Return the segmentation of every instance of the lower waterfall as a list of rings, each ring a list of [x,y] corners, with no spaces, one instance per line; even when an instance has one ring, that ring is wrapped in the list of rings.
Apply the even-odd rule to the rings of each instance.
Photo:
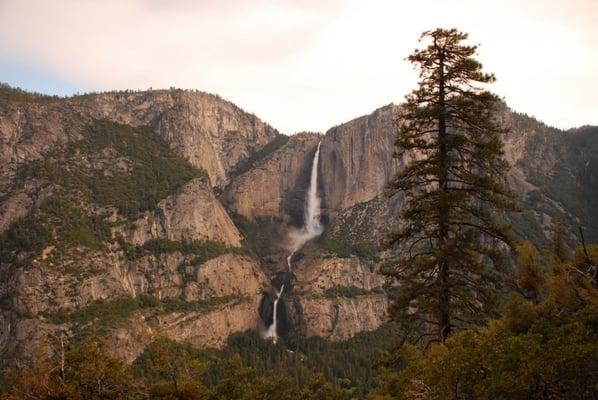
[[[305,243],[321,234],[323,230],[320,220],[320,199],[317,192],[318,186],[318,166],[321,142],[319,142],[313,159],[310,178],[310,184],[307,192],[303,228],[289,232],[289,238],[291,242],[291,251],[287,259],[287,263],[288,271],[291,272],[292,268],[292,257]],[[284,284],[282,284],[273,305],[273,321],[265,333],[264,337],[272,339],[276,343],[278,338],[277,329],[277,306],[280,298],[284,290]]]
[[[270,338],[271,339],[276,343],[278,337],[277,332],[277,320],[276,316],[277,312],[277,306],[281,296],[284,290],[284,284],[282,284],[282,285],[273,304],[273,322],[265,333],[264,337],[266,338]]]

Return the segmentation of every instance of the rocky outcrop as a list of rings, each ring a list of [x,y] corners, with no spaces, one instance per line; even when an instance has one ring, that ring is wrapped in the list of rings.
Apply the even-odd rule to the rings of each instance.
[[[228,192],[228,196],[236,212],[250,219],[263,216],[284,218],[292,214],[296,204],[302,205],[309,175],[308,166],[318,141],[322,140],[319,170],[320,176],[319,190],[323,201],[323,207],[329,212],[335,212],[372,199],[381,193],[387,181],[397,169],[400,164],[399,160],[393,158],[393,148],[395,133],[394,122],[396,106],[390,105],[377,110],[370,115],[359,118],[331,129],[323,136],[301,134],[291,137],[288,144],[279,149],[261,165],[235,179]]]
[[[367,202],[380,194],[388,181],[396,171],[399,165],[399,160],[393,158],[396,129],[394,123],[396,116],[396,106],[389,105],[376,110],[371,114],[356,119],[333,128],[328,131],[322,144],[321,167],[323,197],[327,208],[335,210],[342,210],[362,202]]]
[[[313,154],[318,143],[321,139],[320,135],[303,133],[292,136],[287,143],[278,149],[256,167],[234,179],[226,194],[228,201],[235,212],[250,219],[261,217],[284,217],[296,209],[302,207],[309,177],[309,155]]]
[[[241,236],[224,208],[214,195],[207,181],[201,178],[197,178],[186,184],[175,194],[159,202],[155,211],[145,212],[143,216],[134,222],[135,228],[128,235],[129,242],[140,245],[151,239],[163,238],[176,241],[203,241],[207,240],[218,241],[230,247],[239,247],[241,243]]]
[[[307,337],[317,336],[331,340],[346,340],[363,331],[373,331],[386,321],[387,309],[390,302],[384,290],[385,280],[377,271],[375,264],[361,260],[355,257],[347,258],[330,258],[316,259],[305,264],[301,263],[295,270],[296,279],[294,293],[298,299],[301,315],[295,317],[296,323]]]
[[[325,295],[327,291],[336,287],[340,287],[355,288],[371,292],[378,291],[382,291],[385,283],[384,277],[377,273],[377,269],[375,263],[362,260],[356,257],[345,258],[333,257],[319,258],[304,263],[300,263],[295,267],[294,272],[296,278],[295,287],[295,292],[302,295],[321,296]]]
[[[110,333],[109,350],[131,362],[142,352],[144,347],[158,336],[167,337],[176,341],[188,343],[201,348],[220,348],[231,333],[257,329],[258,322],[257,310],[263,292],[269,288],[268,280],[254,260],[239,255],[227,254],[208,261],[197,268],[191,268],[176,285],[170,287],[174,289],[157,291],[162,296],[182,296],[187,305],[206,304],[202,309],[186,309],[181,306],[179,311],[174,311],[157,313],[152,309],[142,310],[129,318],[128,322],[122,326],[115,327]],[[148,281],[145,285],[137,280],[138,287],[151,287],[156,290]],[[169,277],[177,274],[171,270],[169,274],[162,274]],[[146,275],[148,271],[144,270],[140,276]]]
[[[0,319],[2,328],[0,340],[4,360],[19,360],[31,358],[36,344],[50,340],[60,334],[67,338],[83,330],[98,329],[108,320],[108,325],[103,327],[112,351],[131,361],[142,351],[144,346],[159,335],[205,347],[220,347],[231,333],[256,328],[258,319],[256,312],[264,290],[269,290],[268,280],[257,263],[246,256],[235,254],[226,254],[194,266],[192,257],[177,253],[158,256],[147,256],[128,266],[116,253],[105,256],[88,254],[84,260],[65,262],[60,266],[40,261],[28,269],[17,269],[3,275],[2,298],[10,298],[11,304],[4,305]],[[31,326],[37,327],[28,333]]]
[[[189,284],[185,289],[185,299],[188,301],[209,299],[215,297],[235,296],[255,300],[260,296],[264,289],[268,284],[264,274],[254,260],[236,255],[228,254],[205,262],[197,272],[197,277],[196,281]]]
[[[386,314],[389,302],[385,296],[380,295],[370,296],[365,295],[352,298],[338,297],[333,299],[307,298],[301,300],[301,305],[305,327],[304,334],[308,337],[319,337],[335,341],[340,341],[349,339],[361,332],[373,331],[380,327],[386,320]]]

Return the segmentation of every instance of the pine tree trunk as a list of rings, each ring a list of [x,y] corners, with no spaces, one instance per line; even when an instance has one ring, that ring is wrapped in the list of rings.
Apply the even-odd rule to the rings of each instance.
[[[448,170],[447,159],[446,136],[445,96],[444,55],[442,49],[440,49],[439,82],[439,97],[440,115],[438,123],[439,157],[439,187],[441,194],[439,205],[439,241],[442,257],[445,257],[445,250],[448,240],[448,207],[445,195],[447,190]],[[451,331],[449,304],[449,266],[445,259],[439,260],[438,288],[439,315],[438,316],[438,334],[440,342],[444,343]]]

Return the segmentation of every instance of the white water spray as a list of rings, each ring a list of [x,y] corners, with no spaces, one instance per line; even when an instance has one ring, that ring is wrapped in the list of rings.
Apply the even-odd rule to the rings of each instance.
[[[282,284],[280,291],[279,291],[275,300],[273,304],[273,322],[265,333],[264,337],[270,339],[272,339],[274,343],[276,343],[278,338],[277,331],[277,317],[276,319],[277,311],[277,306],[281,296],[284,290],[284,284]]]
[[[294,230],[289,233],[289,238],[291,242],[290,248],[291,252],[287,259],[288,272],[291,272],[292,268],[291,264],[293,255],[308,241],[320,235],[323,230],[320,220],[320,199],[317,194],[318,184],[318,166],[321,142],[319,142],[313,159],[310,178],[310,185],[307,193],[303,227],[299,230]],[[277,308],[278,302],[284,290],[284,284],[283,284],[273,304],[273,321],[264,336],[271,339],[276,343],[278,336],[276,331],[277,327]]]

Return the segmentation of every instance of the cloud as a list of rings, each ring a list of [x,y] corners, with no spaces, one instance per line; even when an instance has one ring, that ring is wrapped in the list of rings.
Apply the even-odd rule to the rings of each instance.
[[[549,123],[564,127],[589,123],[598,124],[596,91],[598,63],[598,31],[592,19],[598,12],[598,4],[593,0],[552,1],[531,0],[523,3],[515,0],[477,2],[473,0],[454,1],[428,0],[417,2],[390,0],[205,0],[200,1],[186,0],[3,0],[0,4],[0,65],[24,65],[80,91],[173,86],[198,89],[218,93],[265,119],[287,134],[301,130],[321,130],[368,112],[392,101],[398,102],[416,83],[417,77],[404,59],[416,46],[420,32],[437,26],[456,27],[468,32],[473,42],[481,43],[480,58],[489,71],[496,72],[498,79],[494,89],[518,110],[532,114]]]

